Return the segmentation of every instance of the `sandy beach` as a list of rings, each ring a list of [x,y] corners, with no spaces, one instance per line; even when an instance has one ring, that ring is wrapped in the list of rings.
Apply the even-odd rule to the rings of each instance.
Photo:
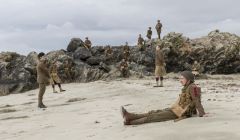
[[[145,79],[121,79],[113,81],[99,81],[88,83],[82,83],[62,84],[63,88],[67,90],[66,92],[59,94],[52,93],[51,86],[48,86],[44,98],[44,103],[49,107],[45,110],[37,108],[37,99],[38,89],[19,94],[15,94],[0,97],[0,139],[3,140],[93,140],[152,140],[160,139],[165,140],[188,140],[192,139],[197,140],[240,140],[240,135],[239,131],[240,127],[240,75],[220,76],[222,75],[211,76],[207,79],[195,80],[202,88],[202,102],[205,109],[209,114],[209,117],[194,117],[176,122],[171,121],[145,124],[137,126],[124,126],[122,117],[120,113],[120,106],[123,106],[130,111],[135,112],[146,112],[152,110],[161,109],[169,107],[174,103],[180,93],[182,87],[179,82],[176,75],[169,74],[166,78],[163,88],[154,88],[153,85],[155,84],[154,77],[149,77]]]

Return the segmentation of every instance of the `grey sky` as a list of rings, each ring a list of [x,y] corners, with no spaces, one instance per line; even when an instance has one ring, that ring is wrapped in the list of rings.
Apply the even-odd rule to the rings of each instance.
[[[118,45],[123,44],[127,41],[131,44],[135,44],[139,33],[145,37],[148,26],[154,27],[158,18],[163,24],[163,35],[173,31],[183,33],[184,35],[192,38],[206,35],[210,31],[216,29],[240,35],[240,1],[236,0],[0,0],[0,51],[15,51],[22,54],[27,54],[31,51],[41,52],[42,51],[46,52],[59,49],[65,49],[67,45],[72,37],[79,37],[83,40],[87,35],[92,41],[93,45],[107,45],[105,44]],[[154,29],[153,36],[157,36]]]

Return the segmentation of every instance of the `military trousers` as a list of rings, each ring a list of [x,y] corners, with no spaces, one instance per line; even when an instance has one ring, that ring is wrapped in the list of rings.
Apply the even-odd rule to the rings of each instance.
[[[46,90],[46,84],[44,83],[39,83],[39,90],[38,99],[38,103],[39,105],[43,103],[42,100],[43,100],[43,96]]]
[[[173,120],[179,118],[171,111],[172,110],[168,108],[163,110],[150,111],[147,116],[147,119],[145,121],[146,123],[155,122],[159,122]]]

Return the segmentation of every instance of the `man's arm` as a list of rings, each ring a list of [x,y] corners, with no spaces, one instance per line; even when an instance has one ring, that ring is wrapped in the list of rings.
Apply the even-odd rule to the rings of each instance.
[[[201,97],[200,93],[201,95],[200,91],[197,86],[193,86],[192,88],[191,86],[190,92],[193,102],[194,103],[197,110],[199,114],[199,117],[203,117],[201,116],[205,115],[205,112],[203,107],[201,103]]]

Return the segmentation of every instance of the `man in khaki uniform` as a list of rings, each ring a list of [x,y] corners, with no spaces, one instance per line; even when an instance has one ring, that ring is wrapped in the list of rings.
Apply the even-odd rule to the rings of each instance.
[[[43,96],[45,92],[46,88],[46,86],[49,82],[50,74],[49,76],[49,71],[47,67],[47,60],[43,58],[44,55],[46,55],[42,52],[38,54],[38,57],[39,61],[37,65],[37,82],[39,83],[39,87],[38,102],[38,107],[41,108],[46,108],[46,107],[43,103]]]
[[[150,26],[149,29],[148,29],[146,37],[150,40],[152,35],[152,31]]]
[[[192,66],[192,73],[196,76],[198,76],[200,73],[201,66],[200,65],[198,62],[199,61],[194,61],[193,65]]]
[[[92,45],[91,41],[87,38],[89,37],[86,37],[85,40],[84,44],[87,49],[90,49]]]
[[[161,51],[160,46],[158,46],[156,47],[155,56],[155,72],[156,82],[156,86],[154,87],[163,87],[163,76],[166,75],[165,65],[164,56],[163,52]],[[159,79],[160,78],[161,83],[159,86]]]
[[[55,84],[57,84],[60,90],[60,92],[64,92],[65,90],[62,89],[61,84],[61,80],[58,75],[57,68],[57,66],[56,61],[51,65],[50,70],[50,75],[51,79],[50,80],[50,84],[51,84],[53,89],[53,93],[58,93],[55,89]]]
[[[177,101],[171,108],[167,108],[162,110],[157,110],[149,111],[148,113],[140,114],[130,113],[125,109],[122,106],[121,109],[122,115],[124,119],[124,125],[136,125],[146,123],[157,122],[161,122],[165,121],[174,120],[176,121],[190,117],[193,117],[191,116],[196,114],[196,109],[200,118],[201,117],[205,116],[205,112],[203,107],[201,103],[201,99],[200,88],[195,85],[194,82],[194,75],[189,71],[185,71],[181,73],[180,81],[183,86],[182,91]]]
[[[162,23],[161,25],[160,20],[158,20],[156,25],[155,28],[157,32],[158,36],[158,39],[160,39],[161,30],[162,28]]]
[[[113,57],[113,51],[111,47],[109,46],[111,45],[107,45],[105,48],[104,54],[105,54],[106,61],[108,61],[112,59]]]
[[[128,64],[126,60],[124,58],[120,64],[120,69],[122,76],[126,78],[127,76],[128,78]]]
[[[130,53],[130,49],[128,45],[128,43],[127,41],[123,47],[123,59],[128,60],[129,60]]]
[[[140,51],[143,51],[144,49],[144,40],[141,36],[141,34],[139,34],[138,41],[138,46]]]

